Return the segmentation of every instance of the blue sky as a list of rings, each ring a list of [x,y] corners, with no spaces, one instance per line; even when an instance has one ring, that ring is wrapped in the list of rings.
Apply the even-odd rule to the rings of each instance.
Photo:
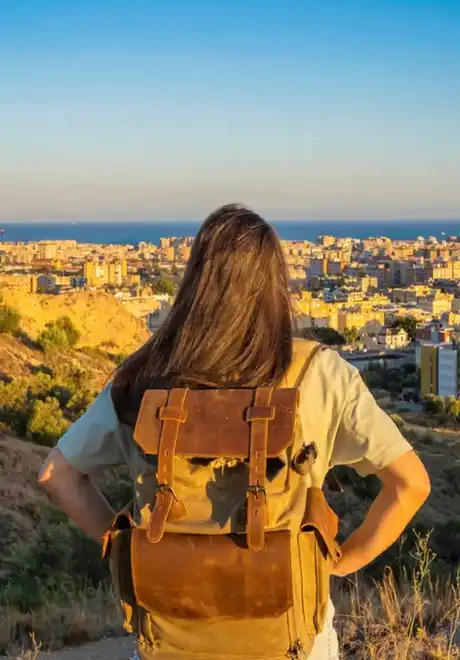
[[[232,200],[247,203],[271,219],[359,219],[460,217],[460,2],[456,0],[192,0],[1,0],[0,5],[0,220],[135,219],[198,219],[214,207]]]

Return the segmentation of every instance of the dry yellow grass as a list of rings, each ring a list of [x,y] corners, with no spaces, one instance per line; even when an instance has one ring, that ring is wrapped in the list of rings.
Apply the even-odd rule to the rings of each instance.
[[[418,537],[414,557],[418,564],[411,575],[405,575],[397,584],[392,571],[388,570],[383,581],[377,583],[371,589],[359,580],[351,584],[351,590],[347,593],[343,591],[337,595],[338,623],[344,658],[379,660],[455,660],[460,658],[460,572],[454,577],[441,578],[432,573],[432,564],[435,558],[428,545],[428,537]]]
[[[21,660],[31,660],[37,656],[40,649],[58,648],[83,644],[89,641],[100,639],[104,635],[122,635],[122,623],[118,606],[112,591],[101,588],[96,590],[76,594],[67,607],[52,605],[29,614],[24,614],[7,608],[0,612],[0,645],[8,649],[9,658],[21,658]]]

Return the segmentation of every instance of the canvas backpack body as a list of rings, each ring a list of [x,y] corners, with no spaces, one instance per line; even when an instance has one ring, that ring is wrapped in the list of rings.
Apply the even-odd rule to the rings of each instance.
[[[104,556],[110,555],[112,572],[124,611],[126,629],[137,634],[146,659],[159,654],[206,660],[233,658],[307,658],[317,634],[323,629],[329,598],[330,565],[341,556],[336,540],[337,518],[328,505],[320,485],[311,482],[311,469],[318,451],[311,439],[307,440],[299,418],[299,386],[320,345],[304,341],[286,377],[279,388],[216,390],[149,390],[145,394],[134,431],[134,440],[153,468],[143,478],[153,480],[154,499],[145,503],[137,523],[126,510],[116,517],[105,539]]]

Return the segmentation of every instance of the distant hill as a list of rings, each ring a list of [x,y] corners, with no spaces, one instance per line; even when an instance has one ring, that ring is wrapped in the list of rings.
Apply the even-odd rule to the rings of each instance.
[[[0,291],[5,303],[17,309],[21,316],[21,327],[32,339],[36,339],[47,323],[68,315],[80,333],[79,346],[100,346],[114,351],[128,353],[135,349],[149,337],[149,333],[144,323],[133,315],[111,295],[101,292],[74,292],[57,295],[39,295],[3,286]]]

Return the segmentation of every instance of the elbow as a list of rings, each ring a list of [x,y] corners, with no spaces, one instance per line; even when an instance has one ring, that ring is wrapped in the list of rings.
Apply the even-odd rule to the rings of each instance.
[[[421,502],[420,506],[426,501],[431,493],[431,482],[428,473],[425,472],[425,477],[422,482],[417,485],[417,489],[418,497],[420,498]]]
[[[42,466],[37,479],[37,484],[40,489],[50,496],[57,490],[59,482],[59,478],[54,469],[53,463],[48,459]]]
[[[429,476],[425,469],[416,481],[410,481],[406,486],[404,490],[406,494],[404,498],[414,512],[415,513],[421,508],[428,498],[431,492],[431,484]]]
[[[60,452],[57,449],[53,449],[48,456],[43,465],[38,476],[37,482],[40,489],[44,491],[51,499],[55,499],[59,497],[60,493],[73,487],[73,483],[76,477],[76,473],[67,463]]]

